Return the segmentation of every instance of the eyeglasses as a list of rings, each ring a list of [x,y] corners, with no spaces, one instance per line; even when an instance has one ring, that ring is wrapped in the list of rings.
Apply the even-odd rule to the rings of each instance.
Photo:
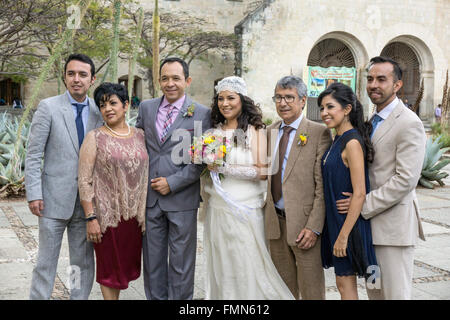
[[[277,96],[273,96],[272,99],[274,102],[279,103],[284,99],[286,103],[290,103],[294,102],[296,97],[294,96],[288,95],[284,96],[276,95]]]

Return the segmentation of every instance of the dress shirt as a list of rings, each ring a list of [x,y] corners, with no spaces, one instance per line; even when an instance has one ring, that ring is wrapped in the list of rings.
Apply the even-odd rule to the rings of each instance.
[[[87,106],[83,108],[81,115],[83,123],[85,137],[86,135],[86,130],[88,122],[89,114],[89,100],[87,96],[83,102],[79,102],[74,99],[70,94],[69,91],[66,91],[67,95],[72,106],[72,109],[74,113],[74,119],[78,118],[77,117],[77,109],[76,104],[82,104]]]
[[[383,122],[383,121],[387,119],[388,117],[398,104],[399,102],[399,100],[396,96],[395,99],[389,104],[379,112],[375,112],[374,115],[376,114],[382,118],[383,119],[379,121],[378,124],[373,131],[372,136],[376,133],[375,132],[380,126]]]
[[[274,154],[278,154],[278,149],[279,143],[283,134],[283,128],[287,125],[295,129],[290,132],[288,144],[286,150],[285,157],[284,157],[281,170],[282,170],[282,174],[281,178],[282,182],[284,178],[284,173],[288,159],[291,148],[296,136],[297,130],[303,118],[303,112],[299,118],[289,125],[285,124],[284,119],[280,126],[277,138],[277,142],[276,147]],[[280,200],[274,204],[276,208],[281,209],[285,209],[283,196],[282,194]],[[318,237],[321,233],[315,230],[312,230]]]
[[[185,101],[186,95],[182,95],[184,96],[182,97],[173,103],[169,103],[166,98],[165,96],[158,110],[156,121],[156,128],[159,136],[162,136],[161,135],[163,131],[164,124],[168,110],[167,106],[169,105],[173,105],[174,107],[172,115],[172,124],[173,124]]]
[[[299,118],[289,125],[287,125],[295,129],[291,131],[289,135],[289,139],[284,159],[283,158],[282,169],[281,167],[282,172],[281,181],[283,181],[284,177],[284,173],[287,162],[289,156],[290,150],[295,139],[296,134],[298,127],[300,123],[303,118],[303,114],[301,114]],[[279,129],[276,146],[275,153],[273,154],[278,154],[278,149],[279,143],[283,134],[283,129],[286,125],[287,126],[283,120]],[[283,194],[280,199],[275,205],[278,209],[284,209],[284,203]]]

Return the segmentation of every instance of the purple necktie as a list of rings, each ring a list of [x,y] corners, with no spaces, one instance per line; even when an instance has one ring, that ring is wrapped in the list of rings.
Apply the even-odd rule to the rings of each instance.
[[[163,129],[160,138],[161,142],[165,142],[164,141],[172,123],[173,123],[172,115],[175,108],[173,105],[169,105],[165,108],[169,108],[168,109],[165,120],[163,124]]]

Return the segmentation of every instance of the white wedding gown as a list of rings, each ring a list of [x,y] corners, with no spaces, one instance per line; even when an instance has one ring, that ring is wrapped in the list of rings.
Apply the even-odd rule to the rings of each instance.
[[[204,249],[206,261],[206,299],[221,300],[265,300],[295,299],[275,268],[265,243],[263,208],[267,182],[256,179],[256,171],[252,164],[252,155],[250,150],[239,147],[233,147],[227,157],[227,162],[234,163],[223,171],[224,177],[221,181],[221,185],[225,192],[236,202],[256,209],[251,214],[239,213],[231,209],[225,201],[217,192],[211,180],[204,185],[204,191],[209,194],[204,225]]]

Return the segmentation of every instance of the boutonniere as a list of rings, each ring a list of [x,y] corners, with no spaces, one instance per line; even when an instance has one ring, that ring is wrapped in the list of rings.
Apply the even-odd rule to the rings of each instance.
[[[305,146],[308,140],[308,134],[304,133],[300,133],[298,137],[299,138],[298,145]]]
[[[194,103],[192,103],[188,108],[186,112],[183,115],[183,117],[192,117],[194,115],[195,107]]]

